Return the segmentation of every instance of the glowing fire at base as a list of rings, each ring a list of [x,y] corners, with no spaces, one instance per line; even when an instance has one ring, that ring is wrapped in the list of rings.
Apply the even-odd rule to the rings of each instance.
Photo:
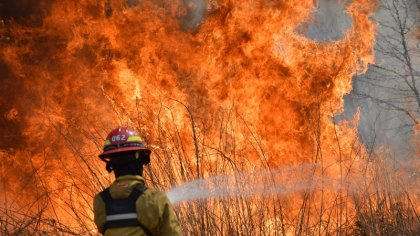
[[[352,25],[343,39],[329,43],[316,42],[299,33],[297,29],[310,20],[316,4],[312,0],[288,1],[210,1],[197,27],[185,27],[188,15],[198,5],[179,1],[130,1],[130,7],[122,0],[99,1],[84,0],[80,1],[43,1],[43,16],[37,23],[9,21],[0,25],[2,34],[0,68],[5,68],[0,110],[5,128],[1,127],[2,133],[11,133],[14,141],[0,147],[2,159],[6,160],[0,167],[7,203],[19,209],[34,201],[27,214],[45,208],[45,214],[86,233],[94,232],[90,205],[93,194],[110,180],[97,158],[105,133],[118,124],[133,126],[144,135],[154,152],[151,169],[146,172],[151,184],[168,187],[196,178],[257,168],[271,168],[304,163],[316,164],[315,173],[338,179],[348,177],[366,153],[357,139],[355,128],[357,116],[353,122],[334,124],[332,117],[343,110],[343,96],[351,90],[351,76],[366,70],[367,64],[373,62],[374,26],[369,19],[376,7],[374,0],[355,0],[347,5],[347,10],[352,19]],[[344,210],[350,215],[355,212],[341,207],[349,199],[347,195],[330,191],[325,187],[325,195],[296,194],[287,198],[248,198],[250,211],[263,207],[261,200],[273,204],[264,217],[268,229],[291,226],[284,232],[299,232],[293,225],[296,217],[304,221],[305,212],[297,212],[302,200],[310,198],[319,203],[305,208],[313,216],[309,222],[322,222],[329,216],[337,225],[351,224],[340,218]],[[187,220],[187,209],[198,214],[203,207],[198,204],[179,207],[180,218]],[[212,210],[212,214],[225,217],[222,205],[212,202],[207,205]],[[246,215],[246,209],[229,210],[230,217]],[[12,204],[9,199],[16,194],[22,196]],[[334,214],[322,212],[329,207],[334,207]],[[193,230],[195,226],[186,226],[185,230]],[[316,213],[317,206],[322,210],[320,215]],[[320,224],[321,232],[328,226]],[[330,201],[335,201],[334,205],[326,206]],[[289,213],[290,219],[282,218]]]

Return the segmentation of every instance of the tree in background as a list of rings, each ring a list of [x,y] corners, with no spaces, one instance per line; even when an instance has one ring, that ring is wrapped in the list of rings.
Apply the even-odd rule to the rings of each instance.
[[[367,146],[372,149],[383,143],[390,145],[394,155],[401,157],[413,157],[415,145],[411,145],[413,138],[413,132],[420,121],[420,0],[383,0],[377,14],[378,24],[377,43],[375,51],[377,61],[375,65],[371,65],[368,72],[356,79],[352,96],[356,101],[363,111],[361,117],[359,129],[362,139]]]

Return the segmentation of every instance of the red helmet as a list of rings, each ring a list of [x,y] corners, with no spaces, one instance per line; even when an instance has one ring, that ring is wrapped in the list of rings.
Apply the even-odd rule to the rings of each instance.
[[[123,152],[141,150],[143,154],[149,156],[151,151],[144,145],[143,140],[139,133],[132,129],[127,127],[118,127],[109,133],[104,143],[104,147],[103,152],[99,156],[102,160],[106,160],[110,154]]]

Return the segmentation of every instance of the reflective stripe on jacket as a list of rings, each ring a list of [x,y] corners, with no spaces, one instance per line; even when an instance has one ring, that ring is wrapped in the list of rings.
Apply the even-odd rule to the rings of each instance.
[[[165,193],[157,190],[148,188],[136,201],[137,220],[155,236],[163,235],[174,236],[182,235],[180,229],[178,220],[174,212],[171,204]],[[122,198],[127,198],[131,193],[133,187],[140,184],[144,186],[145,180],[140,176],[127,175],[119,177],[110,187],[109,191],[112,197],[117,199]],[[97,226],[100,233],[105,233],[103,232],[106,221],[106,213],[105,202],[99,194],[94,197],[94,221]],[[120,236],[129,235],[146,236],[145,232],[139,227],[124,227],[122,228],[111,228],[106,230],[105,236],[111,236],[116,235]]]

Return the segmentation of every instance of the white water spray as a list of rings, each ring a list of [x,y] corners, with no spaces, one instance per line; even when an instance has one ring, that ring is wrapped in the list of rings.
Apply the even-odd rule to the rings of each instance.
[[[167,192],[170,201],[175,204],[185,201],[190,201],[211,198],[231,197],[240,196],[256,196],[254,195],[264,196],[273,194],[286,196],[291,194],[325,188],[329,190],[336,191],[344,186],[348,188],[350,184],[349,182],[343,183],[342,181],[317,174],[316,165],[311,165],[303,165],[272,170],[260,170],[248,173],[233,173],[230,175],[221,175],[198,179],[174,187]],[[358,181],[353,179],[351,188],[355,189]]]

